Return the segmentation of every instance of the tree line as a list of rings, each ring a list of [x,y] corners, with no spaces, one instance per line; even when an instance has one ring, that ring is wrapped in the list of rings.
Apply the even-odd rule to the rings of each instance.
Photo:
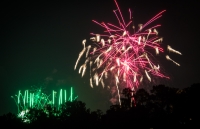
[[[144,89],[140,89],[136,92],[131,91],[130,89],[126,88],[123,91],[124,98],[121,99],[122,105],[112,105],[104,114],[101,110],[91,111],[88,107],[87,109],[85,103],[77,100],[72,102],[69,101],[65,103],[58,109],[55,108],[50,105],[46,105],[44,109],[37,109],[31,108],[28,112],[24,114],[23,118],[19,118],[16,114],[10,113],[5,114],[0,117],[1,126],[4,127],[11,127],[9,126],[24,128],[48,127],[63,128],[71,127],[76,128],[95,128],[99,129],[103,128],[122,127],[148,128],[152,127],[157,128],[189,126],[198,125],[200,112],[200,104],[198,104],[199,100],[200,83],[196,83],[187,88],[181,89],[169,87],[162,85],[153,86],[149,93]]]

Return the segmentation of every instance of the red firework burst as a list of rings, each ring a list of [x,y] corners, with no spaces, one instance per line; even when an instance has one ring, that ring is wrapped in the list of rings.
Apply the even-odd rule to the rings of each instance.
[[[132,21],[131,17],[131,12],[129,9],[130,16],[130,20],[126,23],[123,17],[119,7],[116,0],[114,0],[118,10],[114,10],[114,13],[118,20],[119,26],[108,23],[100,23],[94,20],[92,21],[105,29],[104,34],[97,34],[91,33],[92,37],[89,39],[94,42],[91,45],[85,46],[86,40],[83,40],[83,49],[80,53],[74,68],[75,70],[80,59],[84,53],[86,54],[85,59],[86,57],[85,63],[80,67],[79,72],[83,76],[85,73],[87,65],[88,63],[90,66],[90,84],[92,88],[94,83],[98,86],[100,82],[104,88],[104,82],[109,76],[114,79],[114,84],[117,88],[119,98],[119,102],[121,105],[119,91],[119,86],[134,89],[138,88],[143,79],[146,78],[151,82],[151,76],[157,76],[163,78],[170,78],[164,75],[160,69],[159,63],[158,65],[152,56],[161,52],[164,52],[164,50],[161,46],[162,38],[158,37],[158,32],[156,29],[162,25],[156,25],[147,29],[147,26],[156,20],[161,17],[165,10],[162,11],[156,15],[151,19],[143,25],[141,24],[138,25],[138,29],[137,31],[133,25],[131,28],[135,30],[133,34],[129,31]],[[175,50],[168,46],[168,50],[176,53],[181,55],[181,53]],[[166,56],[167,59],[172,61],[179,66],[180,66],[177,62],[173,61],[167,54]]]

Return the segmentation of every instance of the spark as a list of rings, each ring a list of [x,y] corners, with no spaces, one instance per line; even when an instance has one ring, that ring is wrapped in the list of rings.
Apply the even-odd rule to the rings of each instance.
[[[166,55],[166,59],[171,61],[177,65],[180,66],[180,64],[171,59],[168,55]]]
[[[182,55],[180,52],[172,48],[170,48],[172,47],[168,45],[167,49],[172,52],[176,53],[180,55]]]

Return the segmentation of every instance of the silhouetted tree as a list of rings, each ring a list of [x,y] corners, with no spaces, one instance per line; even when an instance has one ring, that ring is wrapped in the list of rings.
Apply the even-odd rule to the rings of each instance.
[[[24,119],[21,119],[17,116],[11,113],[5,114],[2,116],[0,116],[1,126],[4,127],[9,127],[13,126],[15,127],[34,128],[50,126],[52,128],[61,128],[65,127],[82,128],[93,128],[97,129],[108,128],[113,128],[114,126],[131,127],[137,127],[144,128],[157,127],[159,126],[163,128],[169,126],[173,127],[175,126],[179,127],[183,125],[193,125],[198,124],[199,120],[200,112],[200,105],[198,104],[199,98],[198,94],[200,89],[200,84],[196,83],[187,88],[181,89],[174,88],[161,85],[153,86],[153,87],[149,94],[145,89],[140,89],[135,93],[130,89],[127,88],[123,90],[124,98],[121,106],[119,105],[113,105],[107,110],[105,115],[101,110],[92,111],[86,108],[86,103],[77,100],[72,102],[68,101],[60,106],[58,109],[51,105],[47,105],[42,109],[30,108],[28,112],[24,114]],[[130,106],[130,102],[134,95],[136,106]],[[30,123],[23,123],[22,121],[26,120],[30,120]]]
[[[0,120],[1,124],[0,122],[1,127],[5,127],[4,128],[6,127],[7,128],[15,126],[16,127],[25,127],[25,125],[20,118],[18,118],[14,113],[13,115],[10,111],[9,113],[5,114],[2,116],[0,116]]]
[[[139,105],[147,105],[150,101],[150,96],[148,92],[147,91],[143,89],[140,89],[136,92],[135,97],[137,107]]]

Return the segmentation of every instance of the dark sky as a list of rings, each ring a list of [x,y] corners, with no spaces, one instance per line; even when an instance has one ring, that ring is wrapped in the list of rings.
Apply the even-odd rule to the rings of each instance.
[[[115,23],[116,21],[113,11],[116,8],[114,0],[97,1],[93,0],[75,0],[71,1],[61,2],[56,1],[52,2],[13,2],[9,1],[0,3],[0,63],[0,115],[9,111],[16,112],[16,106],[13,100],[10,96],[17,94],[18,90],[30,89],[34,85],[38,86],[45,85],[47,92],[54,89],[74,87],[75,94],[79,96],[78,100],[85,102],[92,110],[101,109],[104,111],[109,108],[110,104],[109,100],[110,98],[109,91],[99,86],[92,89],[89,85],[89,78],[78,75],[78,70],[74,71],[74,65],[79,53],[82,49],[82,40],[85,39],[89,40],[91,32],[97,33],[101,31],[101,27],[93,23],[92,20],[102,21]],[[169,61],[161,60],[166,72],[172,78],[168,81],[161,81],[173,87],[182,88],[189,86],[194,83],[199,82],[200,63],[199,58],[199,29],[199,23],[198,3],[190,1],[158,1],[153,0],[144,2],[131,0],[117,0],[125,17],[129,17],[128,8],[132,9],[135,24],[144,23],[161,11],[165,9],[167,10],[161,19],[155,22],[163,25],[158,29],[159,35],[164,37],[163,46],[169,45],[182,52],[182,56],[170,53],[170,57],[182,65],[179,67]]]

